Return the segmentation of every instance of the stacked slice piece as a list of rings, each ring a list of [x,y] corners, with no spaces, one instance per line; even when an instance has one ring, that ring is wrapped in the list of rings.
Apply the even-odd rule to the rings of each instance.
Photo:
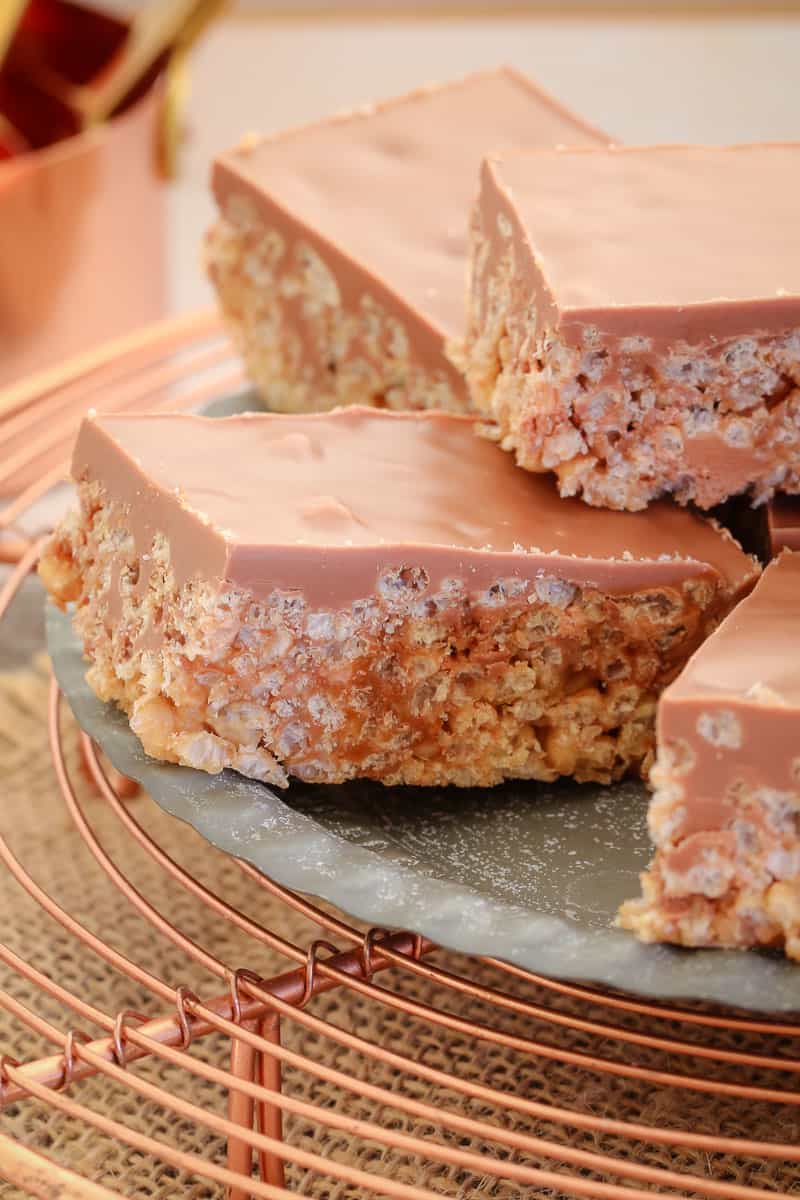
[[[581,495],[589,504],[636,511],[661,494],[708,508],[748,489],[759,503],[778,490],[800,493],[800,239],[796,235],[796,188],[800,173],[799,146],[764,145],[727,148],[683,147],[564,149],[505,156],[485,161],[475,223],[470,321],[466,352],[473,400],[505,447],[529,470],[555,472],[562,496]]]

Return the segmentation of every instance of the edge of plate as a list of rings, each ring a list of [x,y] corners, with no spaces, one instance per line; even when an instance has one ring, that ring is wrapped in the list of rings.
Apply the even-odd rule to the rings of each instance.
[[[117,769],[139,782],[163,810],[187,823],[218,848],[248,862],[286,888],[323,898],[359,920],[388,928],[413,930],[441,945],[463,953],[496,957],[543,976],[617,990],[649,999],[705,1002],[777,1015],[800,1010],[800,967],[778,956],[718,950],[687,950],[661,945],[644,945],[619,929],[588,933],[566,918],[538,914],[501,902],[492,905],[475,891],[449,881],[418,874],[328,830],[285,803],[271,787],[227,771],[217,776],[148,759],[120,710],[95,698],[85,681],[85,663],[68,615],[48,604],[46,624],[48,646],[58,683],[80,726],[95,740]],[[237,820],[229,820],[235,805]]]

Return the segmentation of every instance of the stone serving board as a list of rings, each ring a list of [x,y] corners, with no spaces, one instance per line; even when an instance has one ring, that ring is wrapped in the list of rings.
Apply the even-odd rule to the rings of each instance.
[[[510,784],[492,789],[387,788],[366,781],[336,786],[294,784],[284,792],[226,771],[216,776],[148,759],[120,710],[98,701],[85,682],[85,662],[67,616],[50,606],[47,613],[47,638],[56,676],[77,720],[122,773],[137,780],[166,812],[184,821],[219,848],[245,860],[281,884],[322,898],[369,924],[420,932],[435,942],[471,954],[492,955],[544,975],[602,985],[662,1000],[701,1000],[772,1013],[800,1010],[800,968],[776,954],[684,950],[663,946],[645,946],[613,925],[618,903],[637,892],[637,876],[651,855],[646,826],[647,792],[641,784],[630,782],[607,788],[591,785]]]

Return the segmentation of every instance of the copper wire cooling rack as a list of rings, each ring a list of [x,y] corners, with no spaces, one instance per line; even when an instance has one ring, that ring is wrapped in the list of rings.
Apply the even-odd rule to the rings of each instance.
[[[245,910],[173,859],[149,830],[123,781],[112,776],[84,735],[84,758],[105,815],[146,856],[169,890],[231,931],[231,943],[247,949],[234,961],[184,931],[177,902],[168,916],[148,898],[98,835],[96,810],[81,800],[74,764],[65,750],[62,707],[56,682],[50,682],[49,744],[65,822],[87,850],[109,896],[134,910],[156,940],[180,951],[196,967],[193,986],[174,985],[116,948],[115,930],[64,908],[10,839],[0,838],[0,866],[65,935],[95,959],[95,971],[135,984],[144,999],[138,1011],[104,1007],[92,1001],[92,986],[72,987],[40,969],[42,947],[33,940],[24,954],[0,944],[0,1010],[54,1052],[20,1061],[0,1051],[0,1177],[24,1194],[106,1200],[121,1193],[81,1176],[79,1161],[66,1166],[3,1132],[2,1109],[37,1103],[209,1187],[194,1197],[384,1196],[431,1200],[436,1197],[557,1196],[642,1200],[655,1194],[743,1200],[797,1194],[800,1025],[693,1007],[669,1007],[537,977],[500,962],[449,956],[411,932],[363,929],[237,862],[256,901]],[[156,327],[0,397],[1,488],[24,478],[23,490],[0,515],[4,558],[15,561],[0,595],[0,622],[35,565],[42,540],[25,519],[65,471],[65,456],[77,421],[76,404],[117,409],[191,407],[227,392],[240,377],[230,349],[212,318],[204,316]],[[163,1119],[147,1130],[86,1100],[80,1083],[103,1076],[128,1095],[127,1114],[155,1104],[167,1120],[210,1130],[215,1150],[197,1155],[166,1138]],[[589,1081],[563,1106],[524,1082],[526,1062]],[[426,1046],[456,1038],[462,1052],[444,1060],[414,1053],[391,1033],[399,1018],[425,1031]],[[357,1000],[375,1019],[353,1028],[319,1004],[334,989]],[[488,1082],[477,1066],[500,1051],[518,1065]],[[182,1084],[169,1089],[141,1068],[149,1062],[168,1064]],[[783,1140],[741,1136],[757,1111],[760,1129],[795,1132]],[[251,913],[291,914],[293,937]],[[629,1095],[665,1097],[639,1121]],[[343,1139],[373,1147],[367,1158],[333,1152]],[[676,1120],[681,1095],[710,1120]],[[710,1118],[719,1104],[735,1115],[733,1136]],[[227,1094],[227,1109],[202,1102],[210,1083]],[[17,998],[22,984],[42,1001],[48,1017]],[[267,975],[260,968],[267,953],[283,966]],[[598,1099],[613,1082],[619,1105]],[[11,820],[0,802],[0,827],[5,835]],[[319,1134],[310,1151],[299,1129]],[[313,1083],[300,1094],[292,1082],[302,1077]],[[401,1176],[392,1166],[399,1154],[406,1165]],[[782,1163],[781,1183],[768,1169]]]

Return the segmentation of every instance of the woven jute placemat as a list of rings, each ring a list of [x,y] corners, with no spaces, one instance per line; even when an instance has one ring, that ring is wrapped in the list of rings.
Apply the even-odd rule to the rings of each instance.
[[[0,677],[0,829],[23,866],[57,902],[135,962],[173,986],[185,984],[206,997],[225,989],[139,915],[94,860],[55,786],[46,730],[47,663],[42,661]],[[421,1063],[575,1112],[597,1114],[675,1129],[793,1143],[800,1133],[798,1110],[790,1105],[759,1104],[607,1075],[438,1028],[343,988],[316,998],[312,1012]],[[576,1129],[499,1110],[362,1056],[284,1019],[283,1043],[317,1061],[449,1110],[578,1147],[730,1183],[800,1195],[800,1170],[793,1164],[666,1148]],[[137,1200],[183,1197],[199,1200],[222,1195],[222,1188],[129,1148],[31,1098],[0,1113],[0,1129],[90,1179]],[[205,909],[139,848],[79,768],[77,732],[65,713],[64,741],[80,803],[105,850],[142,895],[188,936],[233,967],[247,967],[266,977],[286,969],[287,962]],[[51,978],[111,1014],[127,1007],[157,1016],[164,1009],[147,991],[109,967],[64,930],[0,866],[0,938]],[[288,1117],[284,1123],[287,1143],[454,1198],[555,1196],[560,1194],[390,1151],[375,1142],[329,1130],[317,1123]],[[488,1008],[405,973],[385,976],[387,985],[412,997],[518,1035],[628,1063],[743,1082],[742,1069],[626,1044],[580,1030]],[[144,795],[130,800],[137,819],[175,860],[242,911],[304,947],[319,933],[307,920],[268,896],[232,861],[163,813]],[[76,1100],[133,1128],[222,1164],[226,1150],[219,1136],[139,1097],[106,1078],[94,1077],[72,1086]],[[491,1155],[507,1153],[335,1088],[308,1072],[285,1070],[284,1087],[288,1094],[417,1136]],[[153,1058],[135,1065],[141,1076],[213,1112],[224,1114],[227,1100],[223,1090]],[[36,988],[0,966],[0,987],[62,1030],[82,1024]],[[52,1046],[0,1011],[0,1051],[25,1062],[54,1051]],[[290,1164],[287,1184],[300,1195],[337,1200],[369,1194]],[[608,1021],[610,1012],[521,982],[518,994],[552,1011]],[[509,987],[509,980],[491,968],[442,951],[434,961],[483,983]],[[709,1034],[665,1021],[656,1026],[634,1015],[616,1014],[617,1023],[707,1043]],[[196,1042],[191,1051],[205,1060],[227,1067],[230,1044],[219,1036]],[[714,1034],[714,1043],[734,1049],[764,1049],[757,1036]],[[754,1070],[746,1080],[788,1089],[797,1076]],[[769,1051],[798,1059],[798,1045],[770,1040]],[[562,1169],[550,1159],[525,1156],[527,1165]],[[0,1195],[4,1200],[23,1195],[14,1185],[1,1182]]]

